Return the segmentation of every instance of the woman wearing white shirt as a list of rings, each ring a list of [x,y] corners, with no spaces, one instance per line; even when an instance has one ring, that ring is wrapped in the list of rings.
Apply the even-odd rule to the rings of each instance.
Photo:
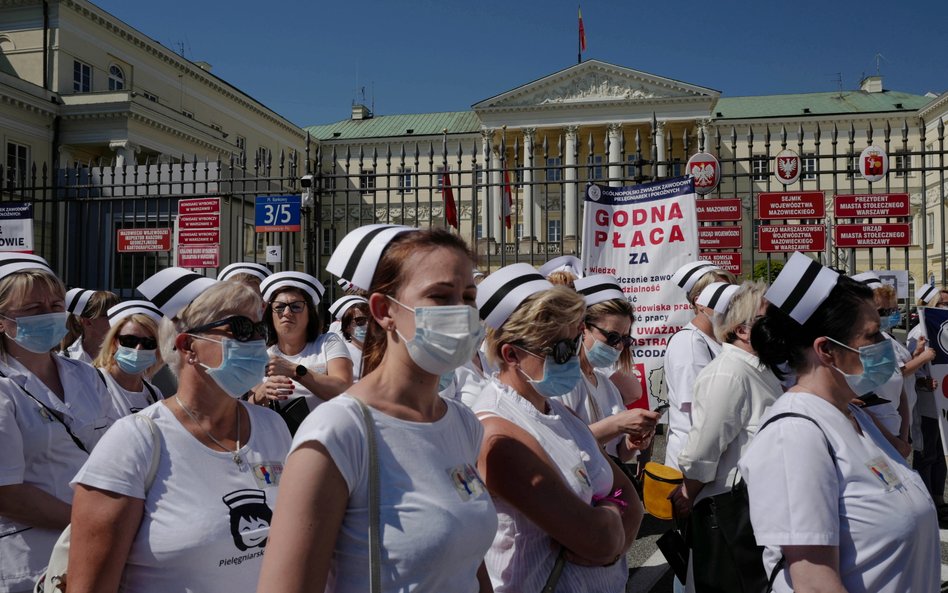
[[[796,385],[779,398],[762,421],[761,427],[739,462],[739,469],[748,487],[750,514],[757,543],[764,546],[764,568],[767,575],[776,570],[774,592],[893,593],[938,591],[940,580],[939,539],[935,508],[920,478],[878,430],[866,412],[850,403],[887,380],[896,366],[891,344],[881,335],[879,317],[868,287],[822,266],[804,255],[795,252],[765,296],[772,304],[752,329],[751,341],[762,362],[773,368],[787,360],[799,377]]]
[[[347,302],[340,307],[338,314],[341,321],[341,333],[346,342],[353,367],[353,381],[357,382],[361,378],[364,343],[367,333],[369,317],[368,302],[365,298],[357,296],[347,296]]]
[[[61,353],[67,357],[91,364],[98,354],[103,344],[105,335],[110,329],[107,310],[119,302],[118,296],[108,291],[98,291],[79,288],[72,288],[66,294],[66,309],[70,314],[66,324],[68,331],[61,344]]]

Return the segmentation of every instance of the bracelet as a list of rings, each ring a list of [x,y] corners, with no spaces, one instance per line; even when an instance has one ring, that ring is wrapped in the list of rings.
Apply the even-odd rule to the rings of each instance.
[[[623,493],[623,488],[617,488],[609,494],[602,496],[593,496],[592,501],[595,504],[604,501],[614,503],[623,511],[627,508],[628,504],[620,498]]]

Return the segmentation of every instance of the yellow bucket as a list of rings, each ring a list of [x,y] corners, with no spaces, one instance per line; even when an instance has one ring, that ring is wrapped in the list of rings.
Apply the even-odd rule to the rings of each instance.
[[[668,498],[671,492],[683,482],[683,475],[679,470],[654,462],[649,462],[645,464],[644,473],[643,496],[644,506],[647,512],[659,519],[673,519],[672,503]]]

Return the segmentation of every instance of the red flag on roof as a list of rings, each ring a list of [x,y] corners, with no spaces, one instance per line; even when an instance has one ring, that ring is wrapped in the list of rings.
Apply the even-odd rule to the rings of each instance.
[[[581,12],[581,8],[578,8],[578,28],[580,51],[582,52],[586,51],[586,40],[585,31],[582,14]]]
[[[445,168],[442,173],[442,189],[446,222],[455,228],[459,230],[459,224],[457,206],[454,197],[448,170]]]

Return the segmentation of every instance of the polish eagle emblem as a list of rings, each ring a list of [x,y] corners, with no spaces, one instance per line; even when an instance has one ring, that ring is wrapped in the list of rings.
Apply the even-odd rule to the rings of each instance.
[[[801,161],[799,155],[795,152],[791,150],[784,150],[776,155],[775,160],[776,164],[775,171],[777,179],[784,185],[788,185],[794,183],[800,178],[801,170]]]

